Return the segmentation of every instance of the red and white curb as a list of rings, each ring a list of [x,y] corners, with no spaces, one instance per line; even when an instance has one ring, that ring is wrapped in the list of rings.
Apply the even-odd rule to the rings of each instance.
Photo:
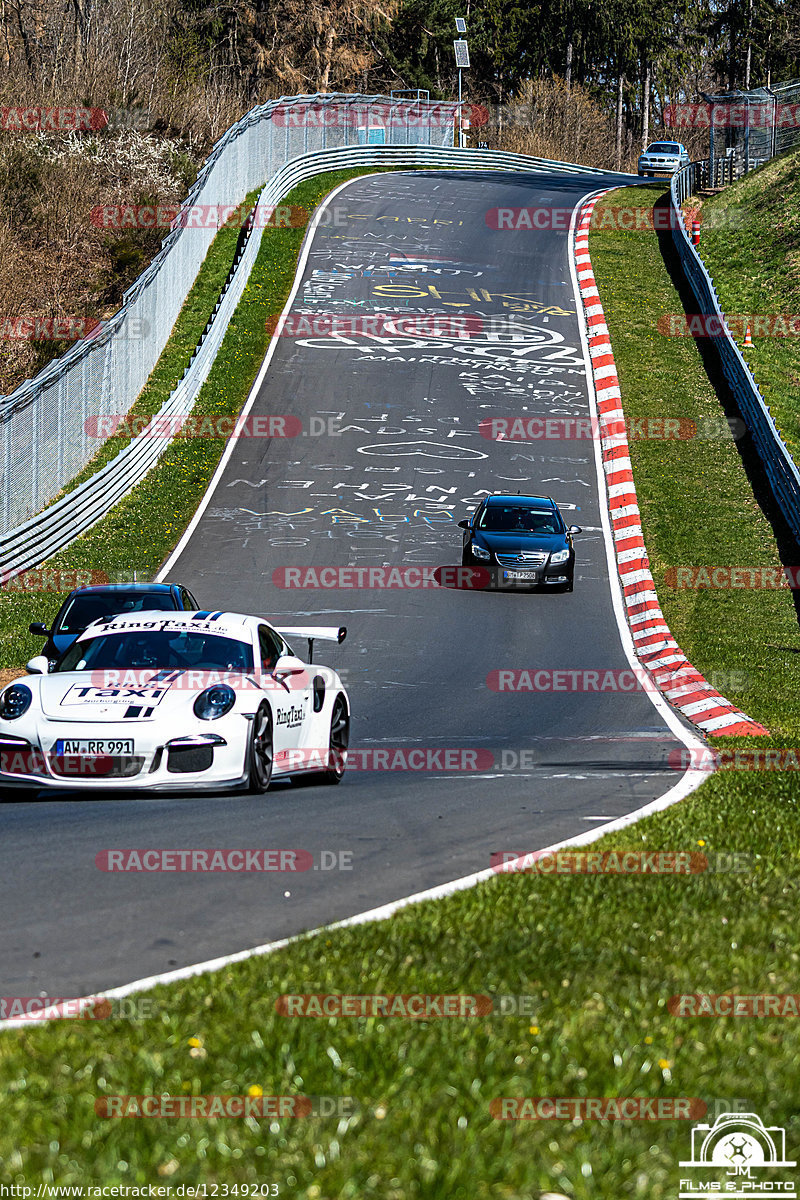
[[[603,465],[620,582],[637,656],[668,701],[705,734],[746,736],[768,735],[769,731],[742,712],[718,692],[686,658],[671,633],[660,608],[644,542],[621,400],[621,393],[608,330],[588,250],[589,229],[593,208],[605,192],[593,196],[580,210],[575,233],[574,248],[576,272],[584,308],[592,370],[595,387]]]

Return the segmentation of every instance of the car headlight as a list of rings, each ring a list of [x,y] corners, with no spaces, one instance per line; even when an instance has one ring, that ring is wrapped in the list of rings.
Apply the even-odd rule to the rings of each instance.
[[[14,683],[0,695],[0,718],[4,720],[15,720],[24,714],[30,706],[32,701],[32,692],[26,685]]]
[[[204,720],[213,720],[221,717],[228,713],[235,703],[236,697],[234,690],[225,684],[211,686],[197,696],[193,706],[195,715]]]
[[[475,558],[489,561],[491,558],[491,553],[487,550],[478,545],[473,543],[471,547],[471,551]]]
[[[567,561],[570,553],[569,548],[564,549],[556,552],[551,555],[550,560],[551,565],[563,563]]]

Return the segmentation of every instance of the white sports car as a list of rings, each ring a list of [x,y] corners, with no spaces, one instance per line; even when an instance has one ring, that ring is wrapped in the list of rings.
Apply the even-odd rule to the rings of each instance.
[[[274,627],[261,617],[222,612],[151,612],[109,617],[92,623],[63,655],[51,674],[45,657],[39,656],[26,664],[30,679],[14,681],[0,692],[0,785],[7,786],[164,791],[213,791],[243,789],[262,794],[275,778],[316,777],[320,782],[339,783],[346,767],[350,717],[349,699],[337,672],[311,663],[314,639],[343,642],[347,630],[342,627]],[[309,664],[296,657],[285,637],[309,638]]]

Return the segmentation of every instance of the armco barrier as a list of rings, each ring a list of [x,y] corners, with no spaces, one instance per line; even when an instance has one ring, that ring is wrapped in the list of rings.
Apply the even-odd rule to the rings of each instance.
[[[725,335],[710,340],[719,357],[723,373],[749,431],[779,507],[796,540],[800,543],[800,473],[775,424],[773,417],[743,356],[724,321],[714,285],[699,255],[693,246],[681,216],[680,204],[694,192],[698,164],[692,164],[674,175],[671,184],[672,236],[685,274],[697,303],[699,313],[718,318],[723,324]]]
[[[146,428],[117,455],[108,465],[62,499],[19,526],[0,536],[0,578],[35,566],[71,542],[103,516],[145,476],[169,443],[170,437],[151,436]],[[547,173],[604,174],[598,170],[526,156],[485,150],[450,149],[428,146],[363,145],[299,155],[275,174],[259,196],[259,210],[277,204],[296,184],[319,173],[363,166],[410,166],[510,171],[520,173]],[[203,384],[252,270],[259,247],[260,212],[256,211],[255,232],[248,237],[209,326],[181,382],[162,407],[156,417],[184,415],[190,411]],[[83,421],[86,408],[79,410]],[[126,411],[122,403],[116,411]]]
[[[86,434],[85,419],[88,414],[127,413],[139,395],[159,357],[216,232],[213,228],[184,228],[179,213],[153,262],[125,294],[123,305],[116,314],[0,402],[0,529],[7,530],[36,513],[85,467],[96,452],[98,444]],[[456,104],[393,100],[378,96],[328,94],[283,98],[253,109],[229,129],[211,151],[181,209],[197,205],[236,206],[291,161],[309,152],[361,144],[379,127],[393,144],[452,144]],[[144,328],[146,337],[127,336]]]

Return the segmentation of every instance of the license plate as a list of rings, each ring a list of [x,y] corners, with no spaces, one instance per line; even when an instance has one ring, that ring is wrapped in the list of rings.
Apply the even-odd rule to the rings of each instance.
[[[507,570],[503,572],[503,578],[509,580],[517,579],[521,580],[536,581],[539,577],[539,573],[536,571],[514,570]]]
[[[60,757],[72,755],[88,757],[103,756],[115,756],[134,755],[134,739],[58,739],[56,743],[56,755]]]

